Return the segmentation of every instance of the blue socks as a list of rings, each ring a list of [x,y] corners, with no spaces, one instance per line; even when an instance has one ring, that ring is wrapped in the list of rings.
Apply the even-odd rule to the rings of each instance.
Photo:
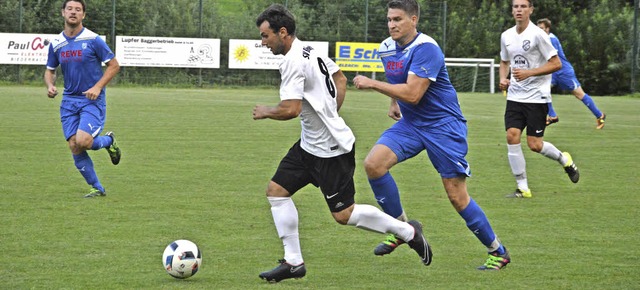
[[[103,186],[100,183],[94,169],[94,165],[90,157],[86,151],[81,152],[83,153],[77,155],[73,155],[74,162],[76,167],[84,178],[87,183],[88,184],[104,192],[105,190]],[[110,137],[106,137],[110,139]]]
[[[585,94],[582,100],[583,104],[589,109],[596,118],[600,118],[603,114],[602,113],[595,104],[595,103],[591,97],[587,94]],[[548,116],[553,117],[557,117],[557,113],[554,110],[551,102],[547,103],[548,107]]]
[[[598,109],[591,97],[587,94],[585,94],[582,100],[583,104],[589,108],[589,109],[596,118],[600,118],[602,116],[602,112]]]
[[[95,137],[92,145],[91,150],[97,150],[111,146],[113,142],[113,139],[109,136],[103,136],[105,135],[101,136]]]
[[[394,179],[388,171],[386,174],[379,178],[375,179],[369,179],[369,182],[372,189],[375,197],[378,203],[382,208],[384,212],[395,218],[397,218],[401,216],[403,212],[403,209],[401,204],[399,195],[399,191]]]
[[[503,246],[497,242],[497,238],[485,214],[472,198],[466,208],[459,213],[466,222],[467,227],[471,230],[481,242],[483,244],[489,249],[489,252],[497,251],[499,255],[503,255],[505,251]]]
[[[548,102],[550,103],[547,103],[548,107],[548,116],[551,117],[555,117],[553,118],[557,117],[557,114],[554,109],[552,105],[552,102]]]

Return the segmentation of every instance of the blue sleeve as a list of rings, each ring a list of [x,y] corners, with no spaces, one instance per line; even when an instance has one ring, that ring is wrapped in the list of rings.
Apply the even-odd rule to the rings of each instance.
[[[46,66],[49,68],[56,68],[59,66],[59,62],[57,56],[54,51],[53,46],[51,43],[49,46],[48,52],[48,56]]]
[[[551,38],[550,39],[552,44],[555,49],[559,51],[562,50],[561,45],[558,39],[558,38],[553,37]]]
[[[115,57],[114,53],[113,53],[104,40],[100,37],[96,37],[95,42],[94,41],[95,49],[94,47],[97,56],[100,61],[104,63],[107,62]]]
[[[444,55],[438,46],[432,43],[427,42],[415,47],[413,52],[410,71],[422,78],[428,78],[432,80],[436,80],[441,69],[445,65]]]

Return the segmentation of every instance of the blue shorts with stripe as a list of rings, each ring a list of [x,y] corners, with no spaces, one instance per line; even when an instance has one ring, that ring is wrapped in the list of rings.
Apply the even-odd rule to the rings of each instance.
[[[572,91],[576,89],[581,86],[581,85],[573,71],[567,72],[561,72],[552,74],[552,80],[551,85],[565,91]]]
[[[383,133],[376,143],[384,145],[391,149],[397,157],[399,163],[415,156],[425,149],[434,168],[438,171],[442,178],[452,178],[462,176],[466,177],[471,176],[469,165],[465,158],[468,151],[467,136],[467,127],[465,122],[460,120],[454,119],[453,121],[434,127],[416,127],[409,124],[401,119]]]
[[[87,99],[83,100],[76,100],[64,98],[60,105],[60,115],[63,133],[66,140],[77,133],[78,129],[84,131],[95,137],[102,131],[106,120],[106,104],[102,101],[92,101]]]

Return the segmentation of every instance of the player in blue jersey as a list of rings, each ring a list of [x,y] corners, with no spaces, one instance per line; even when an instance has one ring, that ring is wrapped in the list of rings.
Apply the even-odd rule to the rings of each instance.
[[[572,94],[586,106],[596,118],[596,129],[602,129],[605,124],[606,115],[598,108],[592,98],[584,92],[579,81],[578,81],[573,67],[566,57],[561,44],[558,38],[554,34],[550,32],[551,26],[551,21],[546,18],[537,20],[537,25],[547,33],[550,37],[551,42],[553,46],[557,51],[562,64],[562,68],[552,74],[551,86],[557,86],[563,90],[570,90]],[[552,102],[547,103],[549,110],[547,120],[547,126],[560,121],[553,107]]]
[[[467,191],[466,178],[470,176],[470,168],[465,158],[468,149],[466,120],[462,114],[458,101],[457,93],[450,81],[444,60],[444,55],[436,42],[430,37],[417,31],[419,16],[419,4],[414,0],[392,0],[387,3],[387,20],[390,36],[380,44],[379,53],[383,63],[388,83],[370,79],[366,76],[358,75],[352,80],[357,89],[372,89],[392,98],[388,115],[397,122],[383,133],[365,159],[365,168],[372,189],[379,204],[386,213],[401,220],[406,220],[406,215],[400,202],[399,191],[395,181],[389,171],[393,166],[426,151],[433,165],[441,176],[444,187],[450,201],[454,208],[465,221],[467,226],[488,250],[489,257],[479,270],[500,270],[510,262],[509,253],[495,234],[484,212],[469,195]],[[392,252],[396,247],[405,242],[395,236],[389,236],[386,241],[380,244],[373,252],[377,255],[384,255]]]
[[[64,30],[50,43],[48,58],[44,78],[49,98],[54,98],[58,93],[55,83],[56,79],[56,68],[60,65],[64,78],[64,85],[63,98],[60,105],[60,113],[63,133],[71,151],[76,167],[87,182],[91,187],[89,193],[84,197],[105,196],[106,192],[96,174],[92,160],[86,150],[98,150],[106,147],[112,163],[117,166],[121,157],[121,149],[117,146],[113,132],[108,132],[102,136],[98,136],[104,127],[106,116],[106,104],[105,87],[119,71],[119,65],[113,53],[103,40],[95,33],[84,27],[82,22],[85,16],[86,3],[82,0],[64,0],[61,13],[64,20]],[[102,63],[106,64],[106,71],[102,71]]]

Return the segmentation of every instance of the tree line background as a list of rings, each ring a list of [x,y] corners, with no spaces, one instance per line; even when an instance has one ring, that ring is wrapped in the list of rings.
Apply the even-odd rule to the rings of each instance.
[[[358,42],[379,42],[388,37],[386,18],[386,0],[193,0],[88,0],[84,25],[99,34],[106,36],[107,42],[115,52],[114,35],[221,38],[221,69],[147,68],[125,67],[113,82],[120,84],[191,86],[252,85],[278,85],[279,77],[278,71],[228,69],[226,62],[228,58],[228,39],[259,38],[254,18],[271,3],[280,3],[287,6],[297,18],[298,38],[313,41],[329,41],[331,57],[337,41]],[[552,32],[560,38],[567,56],[574,66],[578,77],[586,91],[594,95],[618,95],[636,91],[638,75],[632,75],[633,44],[639,40],[634,33],[634,0],[534,0],[535,8],[531,19],[548,18],[553,21]],[[492,58],[499,62],[500,34],[514,25],[511,9],[511,1],[499,0],[457,0],[437,1],[417,0],[421,5],[420,31],[430,35],[439,42],[447,57],[468,58]],[[0,32],[58,34],[63,28],[63,20],[60,14],[62,0],[5,0],[0,3]],[[0,82],[7,83],[41,82],[44,67],[21,65],[1,65],[0,70]],[[451,68],[452,78],[456,78],[456,68]]]

